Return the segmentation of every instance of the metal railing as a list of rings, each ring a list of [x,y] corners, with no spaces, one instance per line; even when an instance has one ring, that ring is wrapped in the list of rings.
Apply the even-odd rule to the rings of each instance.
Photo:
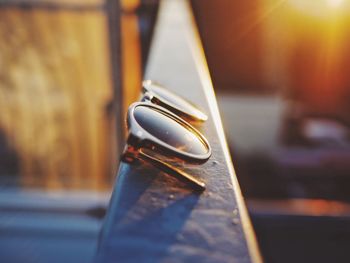
[[[182,168],[195,176],[198,176],[206,182],[207,188],[201,195],[179,185],[177,181],[153,168],[140,164],[121,163],[100,239],[96,262],[249,262],[262,262],[255,238],[232,164],[226,142],[213,88],[201,44],[188,2],[184,0],[164,0],[161,5],[146,71],[146,78],[158,81],[177,93],[198,104],[209,116],[209,120],[199,128],[208,139],[212,147],[213,153],[209,161],[202,165],[183,165]]]

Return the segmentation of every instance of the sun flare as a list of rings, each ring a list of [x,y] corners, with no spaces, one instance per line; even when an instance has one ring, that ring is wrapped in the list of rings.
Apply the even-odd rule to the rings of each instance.
[[[341,7],[341,6],[344,2],[344,0],[327,0],[328,3],[330,7],[336,8]]]
[[[348,0],[288,0],[288,3],[292,6],[307,14],[314,15],[320,17],[331,17],[347,15],[350,13],[350,1]]]

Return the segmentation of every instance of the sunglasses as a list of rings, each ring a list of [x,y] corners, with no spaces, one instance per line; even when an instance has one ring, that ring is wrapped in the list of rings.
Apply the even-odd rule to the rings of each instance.
[[[127,144],[122,155],[122,161],[131,163],[136,160],[140,160],[150,164],[168,174],[189,185],[195,190],[201,191],[205,190],[205,183],[191,175],[163,161],[164,158],[170,160],[193,164],[201,164],[206,162],[211,156],[211,148],[206,138],[191,124],[204,122],[209,118],[205,114],[194,105],[178,95],[168,90],[159,84],[149,80],[143,82],[143,94],[141,98],[141,102],[134,102],[129,108],[127,117],[127,121],[129,133],[127,140]]]

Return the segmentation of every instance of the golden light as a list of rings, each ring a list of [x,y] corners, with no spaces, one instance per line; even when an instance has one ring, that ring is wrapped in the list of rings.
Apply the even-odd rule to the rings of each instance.
[[[339,7],[343,4],[344,0],[329,0],[327,1],[330,6],[331,7],[335,8]]]
[[[291,74],[291,83],[292,89],[299,90],[299,95],[308,106],[315,112],[334,112],[337,108],[337,104],[342,100],[341,97],[350,81],[347,71],[349,56],[348,48],[350,40],[350,0],[286,0],[283,12],[285,12],[283,19],[287,20],[288,32],[288,37],[285,42],[288,47],[288,60],[294,71]]]
[[[313,0],[288,0],[289,4],[299,10],[311,15],[313,15],[321,17],[326,17],[343,14],[349,12],[349,5],[350,1],[348,0],[317,0],[319,1]]]

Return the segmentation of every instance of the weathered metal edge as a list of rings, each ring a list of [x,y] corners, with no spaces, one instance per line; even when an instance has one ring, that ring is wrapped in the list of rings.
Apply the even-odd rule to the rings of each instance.
[[[211,80],[210,74],[203,47],[201,41],[195,20],[188,0],[180,0],[179,2],[184,5],[184,8],[188,9],[189,18],[189,23],[193,24],[192,28],[191,26],[186,29],[190,47],[192,51],[193,58],[197,66],[196,66],[209,106],[212,115],[218,117],[213,119],[224,154],[226,163],[229,171],[238,207],[239,208],[242,225],[247,241],[249,251],[252,261],[256,263],[262,263],[263,261],[260,253],[255,235],[248,213],[248,211],[245,205],[238,181],[233,165],[231,157],[227,146],[225,134],[217,103],[212,81]]]

